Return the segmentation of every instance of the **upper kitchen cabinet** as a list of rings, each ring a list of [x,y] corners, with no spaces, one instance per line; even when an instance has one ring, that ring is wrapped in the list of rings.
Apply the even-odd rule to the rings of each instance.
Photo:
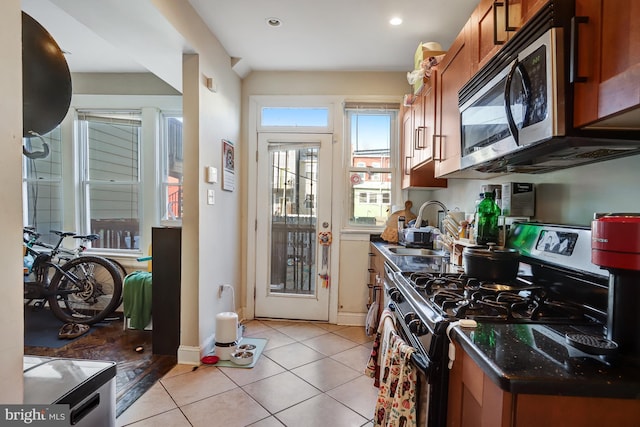
[[[505,0],[501,1],[487,0],[481,0],[470,18],[471,23],[472,59],[474,72],[487,63],[499,50],[505,42],[509,40],[522,25],[530,19],[548,0]]]
[[[636,0],[576,0],[576,15],[582,18],[577,20],[577,37],[578,41],[577,70],[574,87],[574,127],[611,127],[623,128],[628,127],[637,128],[640,121],[640,37],[640,28],[635,20],[640,14],[640,3]]]
[[[447,188],[447,180],[435,178],[433,160],[433,141],[435,114],[435,104],[433,82],[434,77],[432,72],[432,76],[424,85],[419,94],[415,96],[412,104],[403,108],[402,117],[402,188],[418,187]]]
[[[436,103],[435,107],[437,112],[436,117],[434,141],[435,145],[435,173],[437,177],[444,177],[449,174],[459,171],[461,166],[461,149],[460,116],[458,105],[458,90],[470,79],[472,71],[471,56],[470,28],[472,20],[469,20],[455,39],[441,63],[437,65]]]

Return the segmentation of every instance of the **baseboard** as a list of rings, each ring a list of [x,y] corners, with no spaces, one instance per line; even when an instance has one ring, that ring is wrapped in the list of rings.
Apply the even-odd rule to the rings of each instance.
[[[358,326],[364,326],[366,322],[366,318],[367,314],[365,313],[357,313],[343,312],[339,312],[337,316],[337,325]]]
[[[186,346],[180,345],[178,349],[177,358],[177,363],[180,364],[193,365],[197,366],[200,365],[201,355],[199,347],[191,346]]]

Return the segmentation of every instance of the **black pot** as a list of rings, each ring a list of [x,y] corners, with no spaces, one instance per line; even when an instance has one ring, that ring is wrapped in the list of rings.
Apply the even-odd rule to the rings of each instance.
[[[475,278],[479,280],[506,281],[512,280],[516,278],[518,273],[520,256],[518,251],[514,249],[495,249],[492,245],[488,249],[485,247],[466,247],[463,251],[463,265],[464,271],[467,276]]]

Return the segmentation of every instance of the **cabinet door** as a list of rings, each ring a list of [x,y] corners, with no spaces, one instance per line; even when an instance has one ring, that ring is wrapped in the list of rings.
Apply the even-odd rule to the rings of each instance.
[[[506,7],[504,2],[498,2],[491,0],[482,0],[474,11],[471,17],[471,37],[473,49],[472,54],[473,70],[476,71],[495,55],[501,47],[508,39],[508,35],[505,22],[506,16]]]
[[[436,157],[435,173],[438,178],[460,170],[461,149],[460,116],[458,104],[458,92],[462,85],[468,81],[471,75],[471,67],[469,41],[469,34],[470,20],[465,26],[454,41],[443,61],[437,68],[438,79],[437,88],[436,106],[439,116],[436,125],[435,147]]]
[[[509,25],[514,32],[521,27],[535,15],[549,0],[506,0],[506,8],[507,18],[509,22]]]
[[[402,188],[406,188],[410,186],[410,176],[414,154],[413,151],[413,114],[410,106],[402,108],[402,123],[401,146],[401,155],[400,157],[401,161],[402,181],[401,179]]]
[[[586,17],[588,21],[578,24],[578,45],[577,72],[579,79],[575,84],[574,109],[574,127],[581,127],[595,123],[606,126],[606,119],[616,115],[616,125],[621,126],[629,125],[637,127],[637,117],[620,115],[628,110],[637,108],[640,104],[640,28],[634,20],[640,13],[640,2],[633,0],[576,0],[576,15]]]
[[[406,189],[411,187],[420,188],[447,188],[447,179],[439,179],[435,177],[434,162],[425,158],[427,152],[431,158],[431,146],[432,134],[428,131],[433,128],[433,124],[429,125],[425,123],[425,113],[424,104],[425,98],[422,94],[411,106],[404,109],[402,122],[403,124],[401,161],[402,175],[402,189]],[[420,123],[421,127],[416,127],[416,122]],[[420,149],[418,139],[422,139]]]

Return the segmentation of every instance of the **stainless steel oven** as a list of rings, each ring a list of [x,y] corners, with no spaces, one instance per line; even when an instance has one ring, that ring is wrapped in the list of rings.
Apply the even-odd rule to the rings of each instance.
[[[441,323],[444,319],[433,312],[423,303],[400,272],[395,271],[389,264],[385,262],[384,291],[386,305],[392,312],[397,333],[404,341],[415,349],[412,358],[412,363],[416,366],[418,375],[416,411],[418,415],[418,425],[432,427],[445,425],[446,421],[448,380],[448,369],[446,369],[446,349],[448,344],[446,334],[446,324]]]

